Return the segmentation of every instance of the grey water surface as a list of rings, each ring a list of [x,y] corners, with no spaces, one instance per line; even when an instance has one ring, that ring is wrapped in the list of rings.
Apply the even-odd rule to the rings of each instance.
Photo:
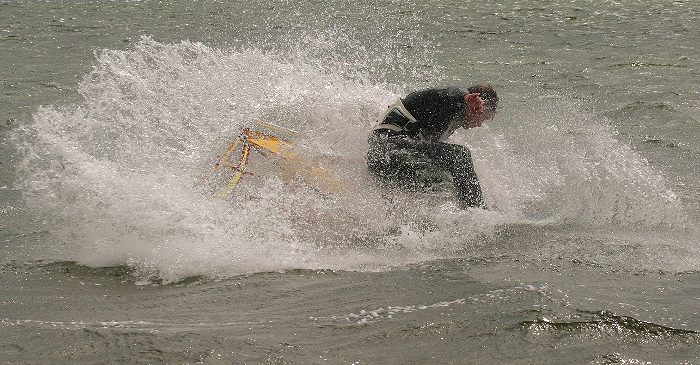
[[[0,363],[162,364],[700,364],[700,164],[700,61],[699,3],[692,1],[354,1],[327,0],[298,2],[60,1],[1,1],[0,10]],[[366,138],[374,120],[391,101],[413,90],[438,85],[468,85],[479,82],[493,84],[501,99],[497,116],[482,129],[457,132],[451,141],[470,147],[490,210],[458,210],[448,191],[402,192],[378,187],[365,170]],[[325,165],[343,181],[343,189],[330,193],[286,179],[264,155],[251,155],[250,172],[231,199],[219,199],[213,193],[224,180],[203,180],[233,137],[259,119],[300,131],[291,136],[302,156]]]

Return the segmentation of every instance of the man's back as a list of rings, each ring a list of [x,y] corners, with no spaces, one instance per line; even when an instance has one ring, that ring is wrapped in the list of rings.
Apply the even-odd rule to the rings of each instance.
[[[409,94],[402,101],[407,110],[415,117],[418,123],[412,125],[410,130],[415,136],[419,136],[423,139],[433,141],[438,141],[446,138],[462,124],[467,114],[467,108],[464,98],[466,91],[456,87],[451,87],[447,88],[434,88],[417,91]]]

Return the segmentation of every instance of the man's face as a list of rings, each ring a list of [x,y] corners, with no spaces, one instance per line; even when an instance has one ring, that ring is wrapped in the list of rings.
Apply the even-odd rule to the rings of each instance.
[[[479,127],[487,121],[493,118],[495,114],[495,110],[488,108],[485,102],[478,93],[472,93],[465,95],[464,100],[468,107],[467,119],[463,127],[466,129]]]
[[[467,120],[464,126],[465,129],[480,127],[485,123],[490,120],[494,118],[496,111],[494,110],[483,108],[481,112],[474,113],[469,115]]]

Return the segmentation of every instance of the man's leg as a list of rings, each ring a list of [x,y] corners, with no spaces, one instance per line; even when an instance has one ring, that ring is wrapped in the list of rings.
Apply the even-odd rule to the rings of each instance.
[[[483,196],[473,164],[470,152],[466,147],[439,142],[431,142],[411,139],[403,136],[388,136],[381,134],[375,134],[370,139],[370,149],[367,156],[369,169],[376,175],[396,180],[405,179],[415,170],[414,165],[416,161],[430,161],[449,172],[452,176],[460,204],[467,207],[484,207]]]
[[[460,204],[466,207],[485,207],[482,191],[474,167],[470,151],[464,146],[450,144],[439,142],[417,141],[414,148],[426,156],[451,173]]]

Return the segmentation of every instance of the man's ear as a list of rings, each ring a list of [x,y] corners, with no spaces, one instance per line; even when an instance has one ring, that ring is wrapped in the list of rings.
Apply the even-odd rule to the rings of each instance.
[[[484,108],[484,102],[481,98],[479,93],[472,93],[465,95],[464,99],[470,112],[471,113],[475,113],[477,114],[483,112]]]

